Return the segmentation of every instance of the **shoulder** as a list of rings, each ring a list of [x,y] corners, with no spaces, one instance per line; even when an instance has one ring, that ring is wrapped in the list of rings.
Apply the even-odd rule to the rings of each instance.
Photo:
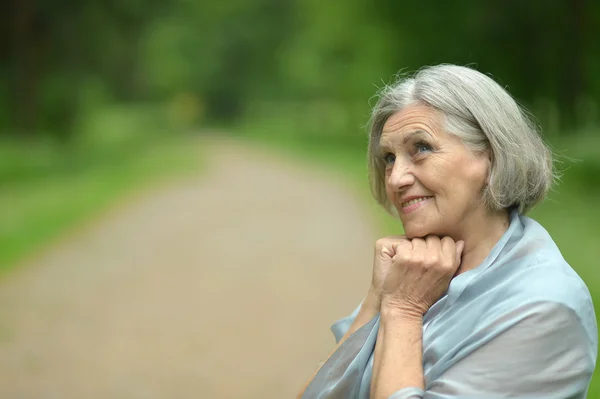
[[[587,334],[574,312],[560,304],[548,302],[538,302],[521,305],[513,309],[512,313],[499,315],[472,331],[448,360],[450,364],[443,372],[443,381],[435,387],[442,390],[450,384],[455,387],[454,392],[458,392],[468,387],[471,392],[475,390],[482,392],[480,397],[487,397],[491,393],[522,397],[566,398],[585,397],[585,393],[596,364],[597,343],[595,339]],[[532,370],[535,375],[532,379]]]
[[[495,292],[490,300],[490,312],[497,314],[513,313],[519,309],[536,309],[544,311],[548,317],[560,316],[555,309],[561,309],[574,315],[590,337],[596,340],[597,334],[596,319],[591,295],[585,283],[564,258],[559,249],[548,233],[539,223],[527,217],[521,217],[523,232],[498,258],[496,263],[482,279],[487,280],[488,286],[495,285]],[[535,303],[543,305],[534,307]]]
[[[545,301],[560,304],[579,313],[585,309],[594,311],[590,293],[585,283],[576,272],[563,257],[558,247],[549,234],[539,223],[529,217],[521,217],[524,227],[522,242],[515,246],[516,252],[509,255],[505,261],[507,265],[512,259],[517,264],[510,279],[512,283],[507,286],[511,295],[517,296],[524,300],[535,301]],[[520,255],[526,254],[519,261]]]

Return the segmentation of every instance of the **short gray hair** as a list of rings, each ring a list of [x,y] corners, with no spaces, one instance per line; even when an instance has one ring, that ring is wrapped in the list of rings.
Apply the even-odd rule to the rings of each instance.
[[[552,153],[539,134],[539,130],[529,114],[493,79],[471,68],[446,64],[422,68],[411,76],[401,76],[391,85],[385,86],[378,94],[379,99],[373,109],[369,126],[369,144],[368,157],[369,179],[373,196],[389,213],[395,213],[387,197],[385,187],[385,165],[379,153],[379,142],[384,124],[391,115],[410,105],[418,104],[428,106],[440,112],[444,118],[445,131],[458,137],[472,151],[486,151],[490,153],[491,161],[488,184],[482,194],[482,199],[489,210],[503,210],[518,209],[520,214],[524,214],[545,197],[554,180]]]

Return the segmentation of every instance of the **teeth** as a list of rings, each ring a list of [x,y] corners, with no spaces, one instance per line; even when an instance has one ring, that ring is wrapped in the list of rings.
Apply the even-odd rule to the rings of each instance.
[[[421,197],[419,198],[413,199],[409,201],[405,202],[401,204],[403,208],[414,204],[425,200],[431,197]]]

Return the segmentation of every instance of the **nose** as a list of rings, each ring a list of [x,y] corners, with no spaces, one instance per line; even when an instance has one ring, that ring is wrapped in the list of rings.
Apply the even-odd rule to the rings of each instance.
[[[400,191],[404,190],[414,184],[415,180],[414,176],[409,169],[409,165],[398,157],[394,163],[391,171],[388,176],[387,181],[389,188],[393,191]]]

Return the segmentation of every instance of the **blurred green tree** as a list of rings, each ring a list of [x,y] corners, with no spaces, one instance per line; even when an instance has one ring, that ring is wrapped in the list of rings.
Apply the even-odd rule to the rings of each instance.
[[[308,114],[307,121],[320,126],[319,118],[331,119],[326,130],[348,131],[366,119],[364,114],[358,113],[375,89],[401,69],[412,70],[423,65],[445,62],[472,64],[510,84],[511,92],[547,119],[567,127],[598,120],[598,107],[600,55],[594,37],[600,36],[600,3],[583,0],[561,0],[553,2],[511,0],[436,2],[429,0],[414,2],[352,0],[327,2],[312,0],[231,0],[220,2],[200,2],[189,0],[138,0],[73,1],[10,0],[0,5],[0,92],[0,131],[33,134],[48,132],[67,141],[78,118],[89,109],[108,103],[151,101],[168,102],[186,92],[198,98],[209,118],[231,122],[272,106],[283,115]]]

